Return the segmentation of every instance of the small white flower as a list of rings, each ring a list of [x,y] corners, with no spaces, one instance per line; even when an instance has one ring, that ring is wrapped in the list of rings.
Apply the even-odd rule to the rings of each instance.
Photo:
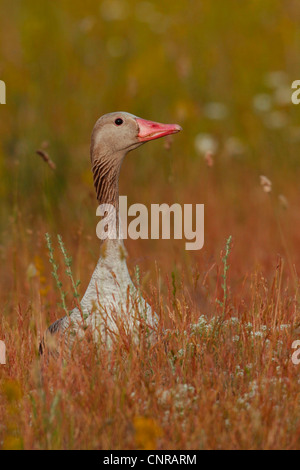
[[[254,333],[254,335],[257,339],[259,337],[262,338],[263,337],[263,333],[260,331],[258,331]]]
[[[289,205],[288,201],[286,197],[284,195],[280,194],[278,197],[279,202],[282,208],[284,209],[288,209]]]
[[[202,133],[200,133],[196,136],[195,141],[195,148],[197,152],[203,156],[205,156],[209,151],[212,155],[216,153],[218,146],[217,140],[212,136],[213,135]]]
[[[253,101],[253,107],[256,111],[261,112],[265,112],[270,111],[270,110],[272,106],[272,99],[270,95],[268,94],[258,94],[254,96]]]
[[[260,183],[263,189],[263,191],[267,193],[271,192],[272,188],[272,183],[266,176],[262,175],[260,175]]]

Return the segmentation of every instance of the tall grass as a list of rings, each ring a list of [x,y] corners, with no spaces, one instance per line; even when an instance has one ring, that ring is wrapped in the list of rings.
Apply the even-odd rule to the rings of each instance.
[[[186,4],[180,1],[142,2],[136,0],[52,2],[21,2],[1,2],[0,57],[0,76],[7,84],[7,104],[0,107],[0,302],[0,339],[6,342],[7,365],[0,365],[0,448],[51,449],[152,449],[275,448],[296,449],[300,447],[299,367],[291,362],[293,340],[299,339],[299,271],[300,255],[299,182],[299,109],[290,103],[290,84],[298,77],[299,44],[296,40],[300,10],[297,2],[267,0],[263,2],[205,1]],[[129,270],[142,293],[160,316],[156,343],[151,345],[142,330],[137,345],[123,332],[110,350],[93,344],[88,336],[74,349],[70,361],[41,362],[37,352],[41,336],[48,325],[77,306],[97,261],[100,246],[96,237],[95,199],[89,161],[89,138],[93,124],[101,114],[119,109],[162,122],[178,122],[185,130],[165,145],[163,141],[153,142],[127,156],[121,170],[120,193],[128,195],[128,203],[205,203],[205,246],[200,252],[186,252],[182,240],[127,240]],[[44,233],[62,235],[53,245],[51,268]],[[272,193],[267,195],[258,183],[260,174],[272,180]],[[55,264],[57,279],[53,282],[51,274]]]
[[[244,288],[250,289],[251,301],[234,305],[235,293],[226,274],[226,285],[222,284],[223,295],[230,288],[230,305],[224,298],[221,311],[216,308],[219,295],[216,290],[210,301],[214,305],[215,315],[209,318],[189,296],[182,285],[177,285],[175,307],[172,289],[162,304],[157,288],[153,286],[152,303],[161,305],[157,338],[154,344],[147,341],[141,329],[139,342],[133,342],[123,333],[114,341],[110,351],[103,345],[94,346],[87,333],[85,340],[76,346],[68,363],[57,358],[43,362],[37,356],[38,333],[33,320],[38,313],[32,309],[21,311],[11,323],[2,316],[1,325],[8,352],[8,364],[1,367],[1,417],[0,436],[2,448],[61,449],[65,448],[134,449],[257,448],[297,448],[299,444],[299,388],[297,367],[291,362],[295,304],[292,290],[282,284],[282,265],[280,260],[275,276],[270,283],[256,272]],[[230,240],[228,238],[223,263],[226,268]]]

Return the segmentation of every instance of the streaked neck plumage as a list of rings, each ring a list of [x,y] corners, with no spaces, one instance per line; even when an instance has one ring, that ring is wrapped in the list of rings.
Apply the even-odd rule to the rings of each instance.
[[[123,151],[124,152],[119,152],[113,155],[93,155],[93,165],[92,167],[94,184],[99,205],[107,204],[114,207],[114,212],[107,211],[106,218],[108,221],[111,215],[112,221],[116,223],[116,240],[107,240],[107,242],[114,241],[120,243],[121,241],[121,230],[119,218],[119,178],[121,166],[124,158],[127,152]]]

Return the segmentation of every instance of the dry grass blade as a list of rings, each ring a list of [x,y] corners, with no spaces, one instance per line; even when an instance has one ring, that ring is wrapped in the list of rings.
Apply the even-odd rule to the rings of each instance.
[[[42,150],[38,149],[37,151],[36,149],[36,153],[47,163],[50,168],[54,171],[56,170],[56,165],[51,159],[47,153]]]
[[[213,167],[214,164],[213,153],[209,151],[205,153],[204,159],[208,167]]]

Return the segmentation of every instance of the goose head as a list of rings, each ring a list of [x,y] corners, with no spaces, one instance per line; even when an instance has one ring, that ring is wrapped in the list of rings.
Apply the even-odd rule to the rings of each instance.
[[[115,112],[103,116],[99,118],[94,127],[92,134],[90,151],[94,183],[97,197],[99,203],[109,203],[118,208],[118,186],[119,174],[122,162],[126,154],[148,141],[179,132],[182,128],[176,124],[163,124],[146,120],[125,112]]]
[[[163,124],[143,119],[126,112],[116,112],[107,114],[99,118],[94,127],[91,140],[91,160],[93,165],[96,160],[101,159],[122,160],[125,155],[130,151],[151,140],[154,140],[172,134],[176,133],[183,129],[177,124]]]

